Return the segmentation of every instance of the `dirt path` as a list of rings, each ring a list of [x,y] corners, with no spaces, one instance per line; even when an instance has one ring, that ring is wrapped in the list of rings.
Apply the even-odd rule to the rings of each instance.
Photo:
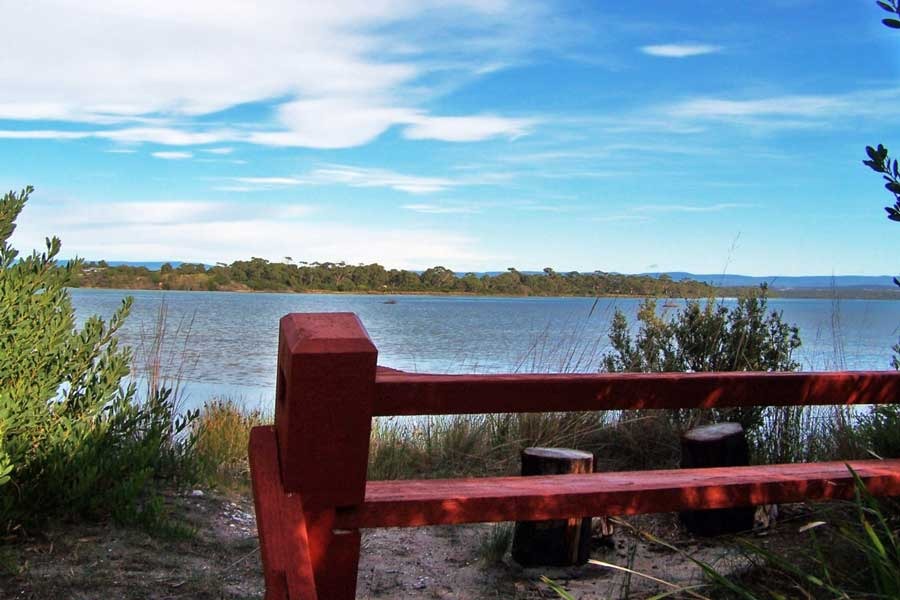
[[[0,549],[0,599],[92,599],[113,600],[236,599],[262,598],[264,590],[251,499],[206,493],[201,496],[181,495],[168,500],[194,532],[183,540],[150,535],[138,530],[107,525],[58,525],[34,540],[7,542]],[[620,571],[593,565],[572,569],[521,569],[507,559],[488,565],[481,549],[492,528],[488,525],[377,530],[364,532],[358,583],[358,599],[507,599],[526,600],[558,597],[539,581],[541,575],[549,576],[566,587],[574,597],[586,600],[623,597],[640,598],[662,589],[658,585]],[[675,552],[643,542],[621,531],[610,546],[597,546],[592,554],[596,558],[683,585],[703,581],[698,569]],[[673,516],[640,519],[641,526],[724,569],[740,568],[744,561],[722,543],[704,544],[681,538]]]

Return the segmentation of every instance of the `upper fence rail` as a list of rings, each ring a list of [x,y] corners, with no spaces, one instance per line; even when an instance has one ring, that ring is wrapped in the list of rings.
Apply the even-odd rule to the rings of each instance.
[[[349,313],[309,313],[287,315],[281,320],[276,409],[289,410],[282,404],[290,389],[301,398],[323,392],[330,398],[327,406],[301,401],[310,423],[330,419],[339,404],[348,409],[343,417],[365,421],[373,416],[553,412],[631,409],[670,409],[761,406],[842,405],[878,404],[900,402],[900,371],[823,372],[728,372],[700,373],[508,374],[458,375],[414,374],[376,366],[378,351],[356,314]]]
[[[591,411],[596,410],[701,408],[759,406],[845,405],[894,403],[900,401],[900,372],[884,371],[834,372],[763,372],[564,374],[464,375],[416,374],[380,369],[375,380],[373,416]]]

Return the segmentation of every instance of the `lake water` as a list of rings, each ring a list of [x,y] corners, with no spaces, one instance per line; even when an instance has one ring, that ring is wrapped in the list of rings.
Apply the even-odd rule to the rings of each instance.
[[[279,318],[288,312],[357,312],[379,351],[379,364],[409,371],[457,373],[595,371],[603,353],[609,349],[607,331],[616,307],[633,319],[641,300],[620,298],[523,298],[432,296],[395,296],[396,304],[385,304],[388,297],[372,295],[322,295],[72,289],[72,298],[79,320],[96,313],[108,319],[126,294],[135,298],[132,312],[119,336],[139,351],[151,343],[161,302],[166,304],[168,332],[162,363],[172,372],[184,364],[183,384],[188,406],[196,406],[212,396],[228,396],[252,406],[272,407],[273,399]],[[804,370],[862,370],[890,368],[891,349],[900,335],[900,300],[868,300],[771,299],[769,309],[781,311],[786,322],[798,325],[803,344],[796,355]]]

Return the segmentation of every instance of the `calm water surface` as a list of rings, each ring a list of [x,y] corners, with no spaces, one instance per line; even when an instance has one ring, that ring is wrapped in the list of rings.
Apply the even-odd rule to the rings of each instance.
[[[603,353],[609,349],[606,333],[616,307],[633,319],[640,299],[451,297],[443,296],[395,296],[396,304],[384,304],[389,297],[370,295],[321,295],[72,289],[72,299],[80,320],[94,313],[109,318],[126,294],[134,297],[133,311],[120,333],[124,341],[138,350],[150,344],[162,301],[168,312],[165,364],[186,364],[183,378],[189,406],[199,404],[212,396],[229,396],[251,405],[272,406],[279,318],[288,312],[357,312],[379,351],[379,364],[410,371],[459,373],[464,372],[595,371]],[[891,349],[900,334],[900,300],[856,300],[772,299],[768,305],[799,327],[803,345],[796,355],[804,370],[850,369],[889,369]]]

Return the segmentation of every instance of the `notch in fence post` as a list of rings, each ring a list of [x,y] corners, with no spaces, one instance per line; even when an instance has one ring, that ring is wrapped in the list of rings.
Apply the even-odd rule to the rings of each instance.
[[[357,316],[352,313],[296,313],[284,316],[280,322],[275,418],[282,483],[286,493],[301,493],[305,509],[313,510],[360,504],[364,500],[371,422],[374,402],[377,350]]]

